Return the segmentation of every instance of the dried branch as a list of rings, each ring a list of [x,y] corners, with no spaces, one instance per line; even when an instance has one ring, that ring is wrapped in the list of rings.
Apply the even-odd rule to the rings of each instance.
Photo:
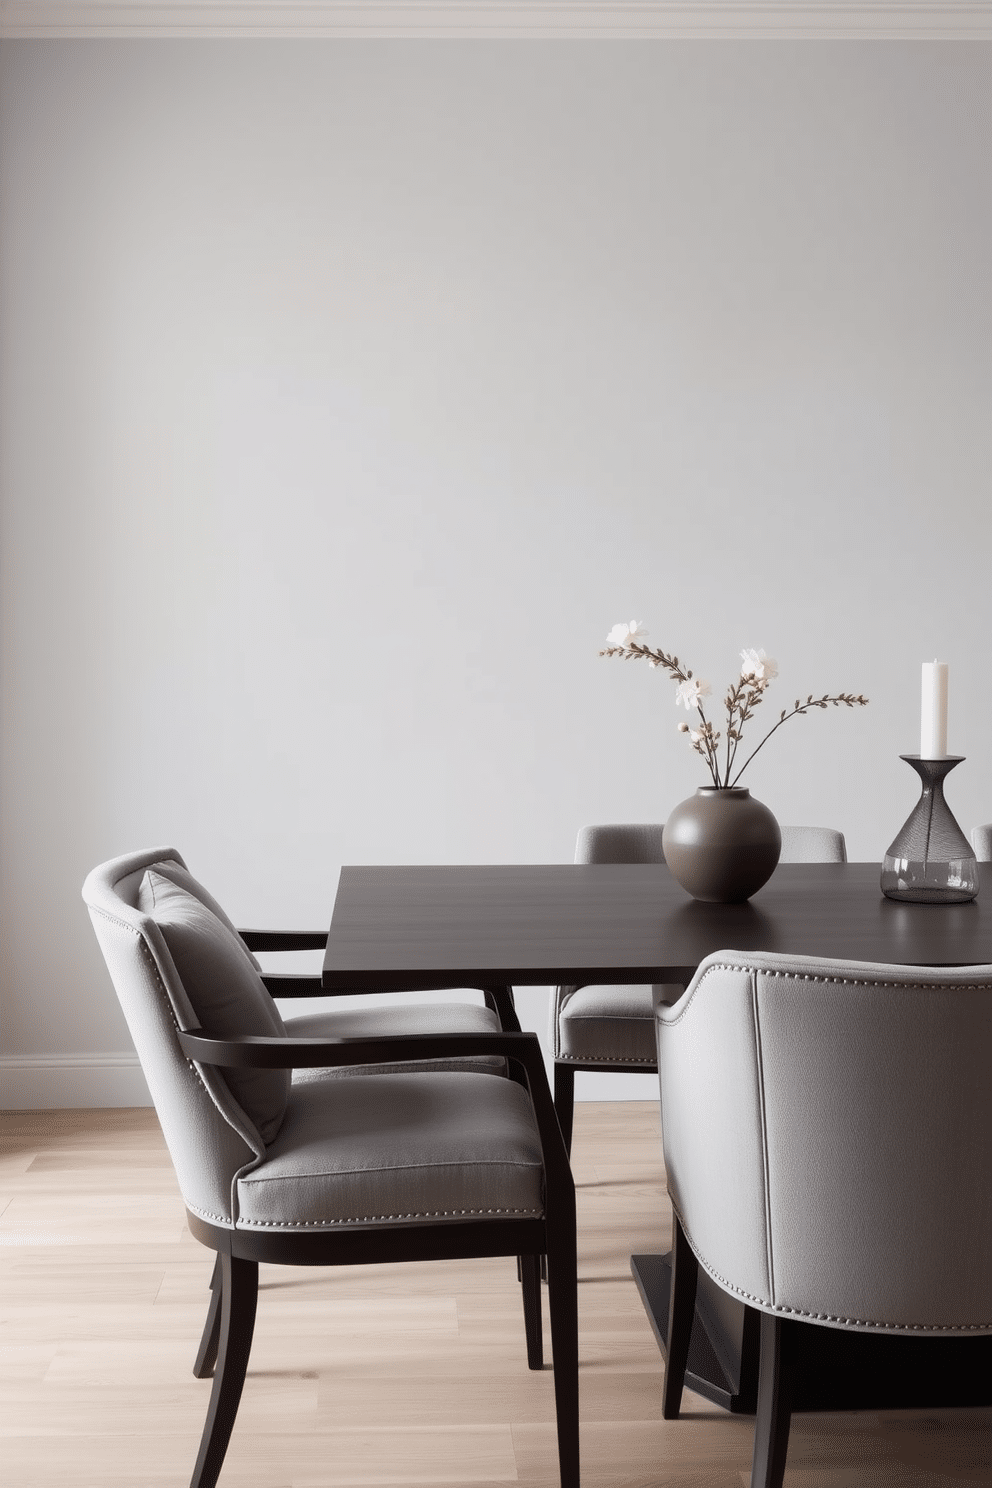
[[[806,714],[810,709],[844,705],[848,708],[867,705],[868,699],[861,694],[807,695],[805,701],[797,697],[791,710],[782,710],[777,721],[768,731],[734,775],[733,771],[744,729],[763,700],[763,694],[777,673],[777,665],[763,651],[741,652],[744,664],[740,678],[729,686],[723,700],[726,718],[724,755],[721,768],[719,745],[722,735],[706,718],[701,698],[710,692],[708,684],[696,682],[695,688],[682,687],[678,700],[695,706],[701,725],[693,730],[684,722],[679,724],[680,731],[689,733],[693,749],[706,761],[714,786],[719,789],[736,785],[744,771],[769,738],[790,718]],[[608,644],[598,655],[628,660],[645,660],[652,669],[661,668],[680,684],[693,682],[693,672],[682,666],[677,656],[648,647],[632,636],[625,644]],[[629,627],[619,625],[613,633],[619,636]]]
[[[732,782],[728,780],[726,783],[735,785],[743,771],[772,735],[791,717],[805,715],[811,707],[825,709],[832,704],[836,706],[843,702],[847,707],[866,706],[869,700],[861,694],[839,694],[834,696],[826,695],[816,700],[810,695],[805,703],[800,703],[798,699],[795,706],[790,712],[783,711],[778,720],[746,759]]]

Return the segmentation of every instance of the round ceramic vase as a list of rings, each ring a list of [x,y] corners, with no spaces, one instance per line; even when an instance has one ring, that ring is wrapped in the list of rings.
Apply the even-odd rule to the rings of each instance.
[[[705,786],[675,808],[669,816],[663,831],[663,847],[666,863],[678,883],[696,900],[720,903],[745,901],[765,884],[777,865],[781,850],[781,832],[772,811],[751,796],[748,788]]]

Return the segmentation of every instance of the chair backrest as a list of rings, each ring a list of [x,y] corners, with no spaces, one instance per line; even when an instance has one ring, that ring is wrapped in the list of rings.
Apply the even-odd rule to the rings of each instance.
[[[574,862],[579,863],[665,863],[661,837],[665,828],[663,824],[610,824],[586,826],[580,829],[577,838]],[[782,849],[780,861],[786,863],[821,862],[847,862],[846,845],[843,833],[830,828],[801,826],[782,826]]]
[[[581,827],[577,836],[574,861],[578,864],[608,864],[665,863],[662,845],[663,824],[606,824]]]
[[[195,882],[176,850],[165,846],[124,855],[93,869],[83,885],[83,895],[139,1057],[188,1208],[215,1224],[233,1225],[232,1187],[235,1176],[261,1159],[281,1120],[289,1074],[265,1071],[259,1086],[252,1071],[248,1083],[236,1084],[218,1070],[190,1063],[178,1043],[177,1030],[202,1026],[215,1033],[279,1033],[284,1027],[250,956],[218,904]]]
[[[977,825],[972,829],[971,838],[977,861],[992,861],[992,824]]]
[[[781,825],[782,847],[779,861],[785,864],[847,862],[846,844],[844,834],[834,829],[816,826],[795,826]]]
[[[932,970],[726,951],[707,958],[677,1004],[657,1009],[662,1119],[669,1191],[695,1253],[715,1281],[757,1308],[862,1331],[992,1332],[992,966]]]

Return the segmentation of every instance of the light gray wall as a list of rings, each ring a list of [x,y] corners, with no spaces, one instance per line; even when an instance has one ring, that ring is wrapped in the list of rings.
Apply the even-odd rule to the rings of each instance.
[[[670,682],[596,657],[609,625],[632,617],[722,689],[744,645],[762,645],[780,660],[779,707],[810,691],[866,691],[870,708],[792,721],[749,771],[751,788],[784,820],[842,827],[853,858],[879,859],[914,802],[914,778],[897,755],[918,748],[919,662],[937,656],[951,663],[950,750],[968,755],[947,790],[962,826],[991,818],[988,617],[992,216],[989,47],[942,43],[60,42],[2,44],[2,486],[5,532],[4,1046],[9,1103],[130,1099],[113,1066],[130,1046],[78,895],[90,865],[139,844],[174,843],[241,923],[325,924],[340,862],[565,861],[581,822],[660,819],[704,777],[676,727]]]

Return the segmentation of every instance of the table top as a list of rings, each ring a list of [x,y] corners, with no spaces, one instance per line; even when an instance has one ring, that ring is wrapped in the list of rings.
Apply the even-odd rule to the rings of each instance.
[[[885,899],[879,889],[880,864],[780,864],[767,884],[747,904],[715,905],[694,901],[677,885],[664,865],[513,865],[342,867],[321,979],[328,991],[408,990],[558,984],[687,982],[701,960],[716,949],[761,950],[904,965],[946,966],[992,964],[992,864],[979,864],[983,884],[977,900],[959,906],[908,905]]]

